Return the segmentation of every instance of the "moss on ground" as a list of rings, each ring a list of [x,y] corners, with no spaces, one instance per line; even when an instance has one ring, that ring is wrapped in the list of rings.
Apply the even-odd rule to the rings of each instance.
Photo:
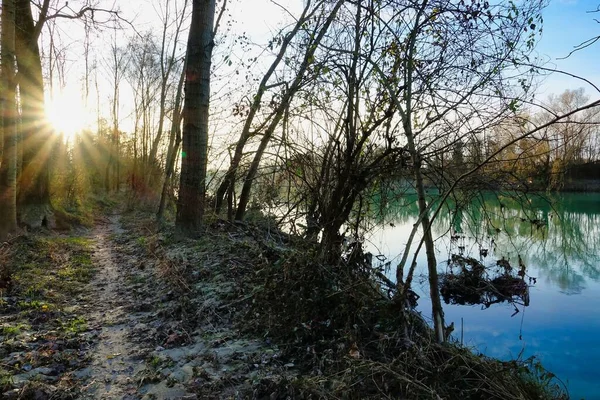
[[[95,269],[92,261],[91,240],[85,237],[42,236],[34,234],[17,237],[10,243],[0,248],[0,255],[6,262],[5,267],[9,277],[7,286],[1,295],[0,322],[0,395],[22,385],[25,374],[32,374],[26,387],[43,386],[39,376],[32,373],[39,370],[63,377],[69,371],[77,368],[85,359],[81,352],[81,344],[78,335],[88,329],[85,320],[74,312],[67,310],[76,308],[76,297],[92,279]],[[68,387],[63,392],[67,398],[72,395],[72,388]],[[56,387],[49,389],[57,396]]]
[[[44,237],[31,235],[19,237],[11,247],[12,256],[9,265],[11,280],[11,294],[29,300],[42,300],[52,304],[58,304],[81,291],[84,285],[88,284],[94,273],[90,249],[91,243],[90,239],[81,237]]]

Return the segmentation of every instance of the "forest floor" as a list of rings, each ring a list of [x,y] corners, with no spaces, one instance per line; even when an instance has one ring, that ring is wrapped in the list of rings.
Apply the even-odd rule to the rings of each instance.
[[[0,399],[163,399],[234,398],[252,388],[249,379],[260,379],[260,375],[271,370],[271,361],[277,358],[278,349],[267,341],[244,337],[220,311],[222,298],[231,288],[222,276],[200,284],[194,289],[206,292],[200,304],[192,304],[189,285],[172,266],[164,264],[151,243],[154,234],[139,236],[123,229],[119,213],[96,219],[95,227],[88,231],[80,229],[68,235],[45,232],[16,237],[2,249],[5,264],[18,264],[20,270],[13,273],[11,293],[2,293],[0,306]],[[187,242],[178,257],[194,256]],[[207,313],[197,323],[202,310]]]
[[[536,363],[533,371],[523,363],[503,363],[480,356],[453,345],[436,346],[421,319],[415,317],[410,326],[410,342],[398,323],[398,307],[364,274],[340,272],[333,275],[331,267],[317,264],[311,250],[283,233],[267,228],[216,220],[208,224],[206,233],[198,240],[179,238],[171,228],[159,227],[150,214],[109,210],[98,215],[92,228],[74,228],[68,233],[41,231],[17,236],[0,246],[0,286],[9,286],[0,290],[0,399],[190,399],[399,398],[421,399],[462,398],[565,398]]]

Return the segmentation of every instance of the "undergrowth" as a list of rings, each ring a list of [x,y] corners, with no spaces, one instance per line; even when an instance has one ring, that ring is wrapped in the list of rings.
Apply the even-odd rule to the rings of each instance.
[[[223,324],[228,320],[247,336],[262,338],[277,345],[281,352],[281,372],[254,383],[248,398],[327,399],[375,399],[392,398],[417,399],[568,399],[557,380],[534,359],[503,361],[487,357],[455,343],[438,344],[433,339],[431,329],[419,314],[396,303],[360,256],[342,260],[335,266],[320,262],[318,249],[300,239],[280,232],[251,225],[214,220],[198,241],[181,240],[168,228],[163,227],[159,234],[151,224],[142,224],[145,238],[138,243],[156,258],[160,274],[185,294],[182,298],[192,297],[186,317],[189,323]]]
[[[75,201],[67,201],[64,199],[53,199],[52,206],[52,210],[54,215],[55,229],[59,231],[69,231],[75,228],[82,227],[89,228],[93,226],[96,218],[100,215],[104,215],[114,209],[118,205],[118,200],[114,196],[110,197],[104,194],[90,194],[85,196],[85,199],[79,199]]]
[[[274,255],[249,277],[247,285],[264,288],[256,292],[245,318],[246,326],[258,333],[272,337],[282,344],[285,356],[301,366],[301,374],[293,379],[265,387],[265,394],[276,389],[279,396],[291,396],[295,398],[322,398],[379,399],[384,398],[429,399],[564,399],[568,397],[549,373],[534,359],[505,362],[477,354],[456,343],[439,344],[434,341],[430,329],[414,310],[402,310],[399,304],[386,296],[364,265],[350,264],[343,260],[336,266],[322,264],[310,249],[297,248]]]

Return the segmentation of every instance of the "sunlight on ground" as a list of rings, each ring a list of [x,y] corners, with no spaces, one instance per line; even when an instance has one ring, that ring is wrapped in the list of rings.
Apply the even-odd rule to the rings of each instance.
[[[70,141],[80,132],[86,128],[90,128],[94,119],[93,115],[85,106],[81,98],[81,94],[75,91],[65,91],[61,93],[54,95],[54,97],[46,100],[46,112],[48,120],[54,128],[57,134],[65,134],[65,141]]]

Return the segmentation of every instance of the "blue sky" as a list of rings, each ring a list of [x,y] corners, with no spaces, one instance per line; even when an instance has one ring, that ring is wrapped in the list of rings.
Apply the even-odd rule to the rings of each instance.
[[[562,60],[558,59],[567,56],[575,46],[590,38],[600,35],[600,24],[593,20],[600,19],[600,13],[586,13],[596,9],[600,4],[600,0],[551,0],[549,5],[544,11],[543,35],[537,47],[537,51],[549,61],[548,67],[554,67],[586,78],[600,87],[600,41],[587,48],[574,53],[569,58]],[[558,94],[566,89],[575,89],[583,86],[591,99],[600,98],[600,93],[585,83],[565,76],[554,74],[543,82],[538,93],[542,100],[552,93]]]

